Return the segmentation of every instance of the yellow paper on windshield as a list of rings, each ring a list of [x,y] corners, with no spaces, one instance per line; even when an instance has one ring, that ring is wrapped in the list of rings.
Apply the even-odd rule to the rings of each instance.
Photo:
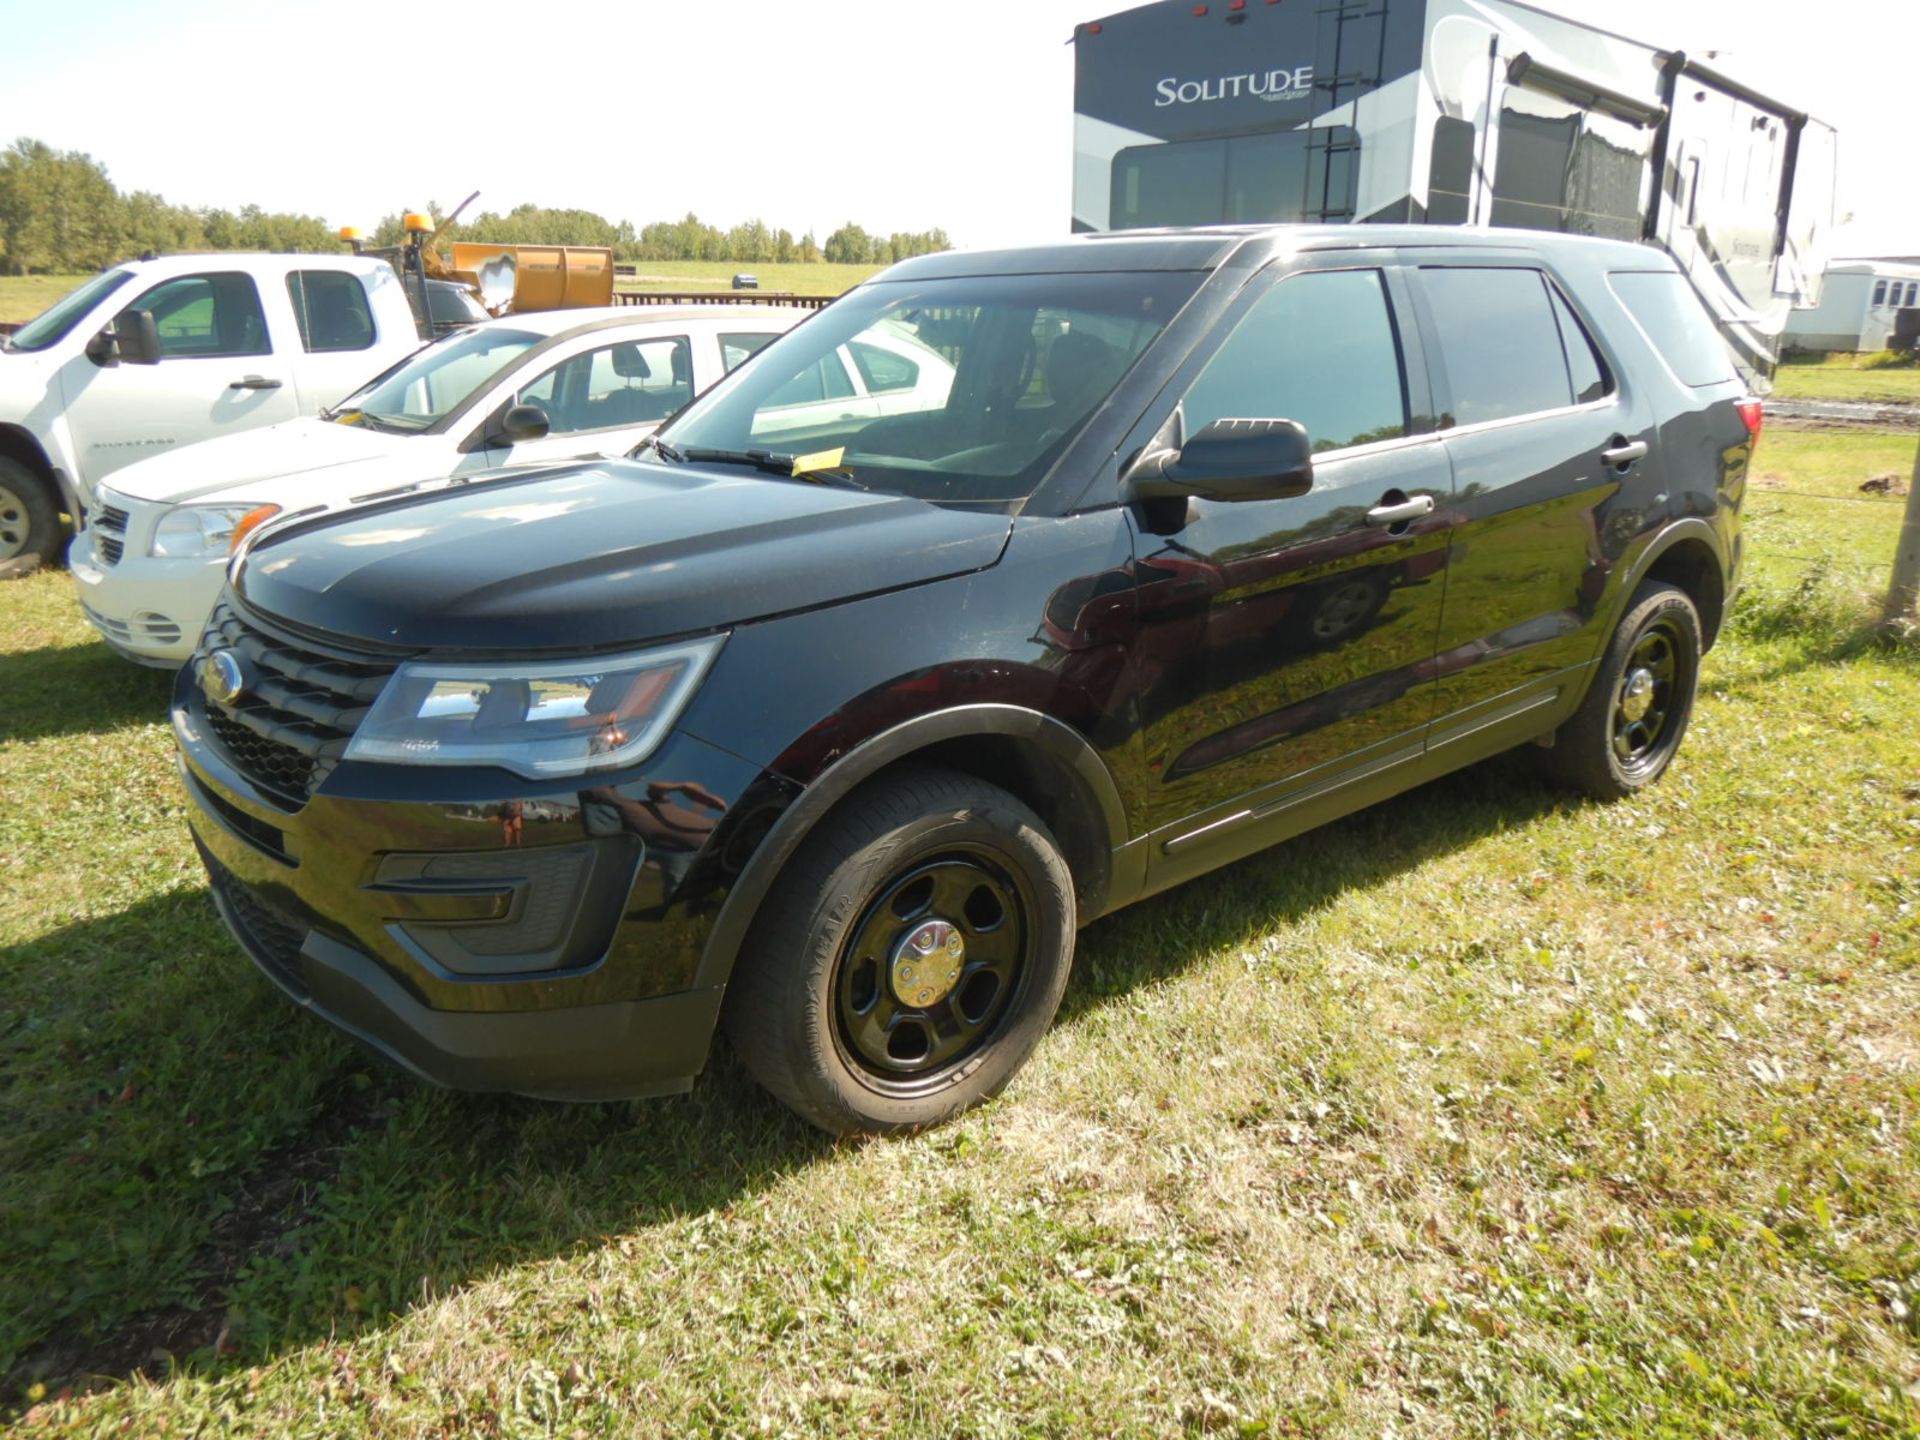
[[[813,472],[834,469],[840,467],[844,454],[844,446],[830,450],[796,457],[793,462],[792,475],[798,477]]]

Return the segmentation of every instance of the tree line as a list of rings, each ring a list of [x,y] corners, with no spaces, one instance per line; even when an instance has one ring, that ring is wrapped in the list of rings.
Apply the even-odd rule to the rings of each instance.
[[[341,246],[335,230],[319,217],[266,211],[254,205],[235,210],[178,206],[149,191],[120,192],[101,164],[81,151],[59,151],[37,139],[21,138],[0,153],[0,273],[87,272],[139,254],[218,250],[330,252]],[[944,229],[876,235],[849,221],[820,242],[809,232],[799,237],[756,218],[723,230],[694,216],[642,225],[609,220],[592,211],[524,205],[502,214],[485,212],[444,229],[439,244],[457,240],[609,246],[621,261],[710,260],[744,263],[813,263],[880,264],[952,248]],[[376,244],[397,244],[404,236],[399,212],[383,218],[372,237]],[[430,205],[428,213],[438,222],[442,212]]]

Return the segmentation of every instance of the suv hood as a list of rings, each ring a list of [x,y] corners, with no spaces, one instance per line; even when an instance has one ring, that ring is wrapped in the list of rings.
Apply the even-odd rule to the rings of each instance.
[[[113,490],[139,500],[178,503],[214,495],[238,485],[289,476],[292,499],[300,499],[298,476],[389,458],[404,461],[411,454],[414,469],[438,452],[431,436],[403,436],[308,417],[217,436],[135,462],[116,471],[105,483]],[[280,499],[288,487],[274,486],[260,492],[260,499]]]
[[[524,653],[623,646],[721,627],[986,568],[997,562],[1012,528],[1007,515],[950,510],[917,500],[855,492],[737,470],[610,461],[570,467],[367,506],[266,532],[234,568],[232,586],[246,606],[295,626],[390,647]]]

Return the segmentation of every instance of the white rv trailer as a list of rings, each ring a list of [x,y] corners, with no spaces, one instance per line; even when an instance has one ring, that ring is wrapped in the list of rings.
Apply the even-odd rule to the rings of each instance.
[[[1878,260],[1845,260],[1829,265],[1818,307],[1793,312],[1783,338],[1787,347],[1800,350],[1870,352],[1890,348],[1902,310],[1920,306],[1920,264]]]
[[[1831,127],[1688,58],[1510,0],[1161,0],[1077,27],[1074,229],[1087,231],[1226,222],[1353,221],[1514,226],[1650,241],[1674,254],[1750,368],[1768,370],[1791,310],[1817,304],[1832,220],[1835,133]]]

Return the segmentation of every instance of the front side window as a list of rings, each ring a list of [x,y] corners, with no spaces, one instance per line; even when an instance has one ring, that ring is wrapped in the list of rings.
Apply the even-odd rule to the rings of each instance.
[[[621,342],[578,354],[553,367],[520,392],[519,402],[538,406],[549,415],[550,433],[561,434],[656,423],[680,408],[692,397],[691,351],[685,336]]]
[[[285,279],[303,346],[309,353],[357,351],[369,348],[375,343],[376,331],[366,292],[358,277],[340,270],[291,271]]]
[[[1451,424],[1469,425],[1561,408],[1573,404],[1574,391],[1566,352],[1544,275],[1537,270],[1517,268],[1428,267],[1420,272],[1431,310],[1437,341],[1451,393]]]
[[[776,341],[694,404],[664,432],[671,453],[705,449],[776,471],[780,454],[840,453],[831,475],[852,486],[947,503],[1002,506],[1025,499],[1204,277],[1188,271],[961,277],[863,286]],[[912,389],[860,396],[847,373],[843,352],[860,364],[861,346],[916,366]],[[905,375],[898,365],[875,378],[897,381]]]
[[[167,281],[143,293],[127,310],[147,310],[154,316],[162,358],[207,358],[267,354],[271,349],[264,315],[253,279],[245,274],[229,273],[189,276]]]
[[[113,269],[95,277],[67,295],[0,343],[6,348],[21,351],[38,351],[56,343],[67,335],[94,306],[132,279],[131,272]]]
[[[1221,419],[1292,419],[1304,425],[1316,453],[1400,437],[1408,432],[1408,411],[1400,351],[1380,273],[1374,269],[1299,274],[1278,284],[1253,306],[1210,360],[1182,401],[1182,434],[1188,438]]]
[[[451,414],[463,402],[510,367],[544,338],[536,333],[484,325],[450,335],[422,349],[334,408],[337,422],[408,432],[424,430]]]

